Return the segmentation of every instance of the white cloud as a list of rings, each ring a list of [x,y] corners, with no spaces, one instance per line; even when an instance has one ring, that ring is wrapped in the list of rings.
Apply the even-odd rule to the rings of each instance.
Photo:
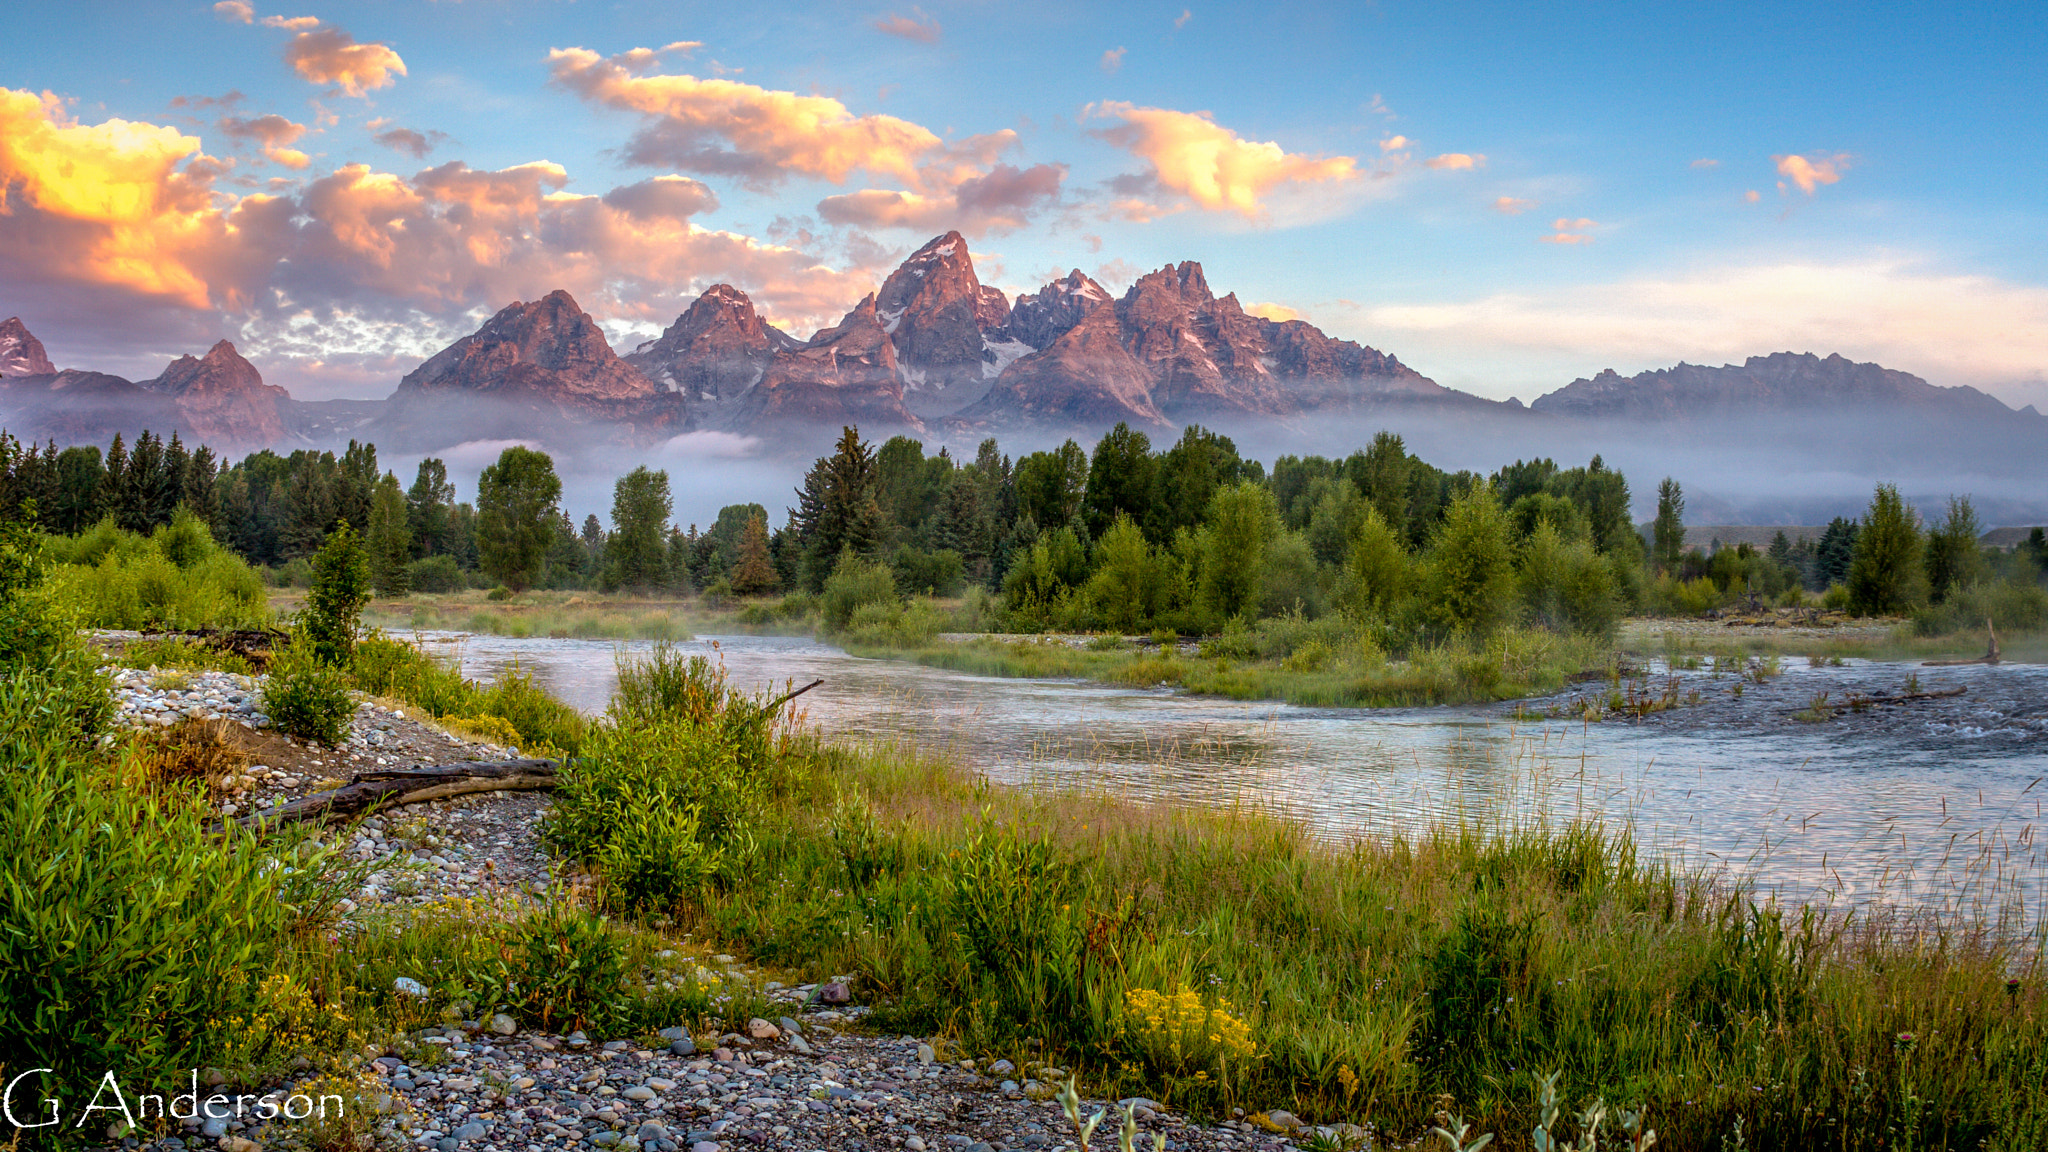
[[[1127,48],[1120,46],[1114,49],[1107,50],[1103,53],[1099,61],[1099,69],[1106,74],[1114,74],[1120,70],[1124,58],[1127,52]]]

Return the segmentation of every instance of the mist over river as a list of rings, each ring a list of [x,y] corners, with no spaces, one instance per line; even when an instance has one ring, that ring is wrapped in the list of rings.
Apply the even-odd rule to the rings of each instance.
[[[1741,696],[1728,693],[1731,677],[1653,667],[1656,682],[1700,689],[1709,706],[1660,713],[1645,722],[1516,719],[1514,705],[1366,710],[1251,703],[1061,680],[994,678],[858,657],[806,637],[718,636],[678,644],[683,651],[720,655],[737,685],[760,689],[825,680],[801,700],[813,725],[840,740],[890,742],[944,751],[999,783],[1101,788],[1136,798],[1276,807],[1333,840],[1419,830],[1444,817],[1494,824],[1595,819],[1631,829],[1642,849],[1749,880],[1779,898],[1863,909],[1950,909],[2018,932],[2038,922],[2048,891],[2048,861],[2038,843],[2048,776],[2048,665],[1941,668],[1859,661],[1828,668],[1787,660],[1782,676]],[[515,664],[580,710],[602,712],[614,684],[617,657],[646,652],[650,644],[425,632],[429,650],[457,657],[466,675],[486,679]],[[1935,709],[1897,708],[1820,723],[1790,723],[1786,714],[1825,690],[1835,699],[1899,691],[1916,674],[1927,690],[1966,688],[1962,696]],[[1572,713],[1570,692],[1525,707]]]

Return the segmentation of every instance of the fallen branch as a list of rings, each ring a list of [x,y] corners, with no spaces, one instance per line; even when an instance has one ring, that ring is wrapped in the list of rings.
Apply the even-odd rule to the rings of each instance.
[[[1869,706],[1897,704],[1928,700],[1959,697],[1967,693],[1966,686],[1947,690],[1918,692],[1886,696],[1861,697],[1853,696],[1838,702],[1830,701],[1816,705],[1784,710],[1788,714],[1800,714],[1818,710],[1838,713],[1843,710],[1861,708]]]
[[[407,770],[376,770],[355,774],[350,783],[339,788],[301,798],[238,818],[239,826],[259,831],[276,825],[307,821],[327,823],[356,818],[378,810],[489,791],[545,791],[554,789],[562,762],[546,759],[515,759],[500,761],[478,761]]]
[[[823,684],[823,679],[818,679],[802,687],[789,692],[766,705],[763,712],[772,712],[785,703]]]

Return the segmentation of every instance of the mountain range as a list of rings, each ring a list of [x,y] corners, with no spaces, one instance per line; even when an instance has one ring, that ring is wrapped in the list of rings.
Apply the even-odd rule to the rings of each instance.
[[[1490,430],[1622,421],[1666,427],[1763,415],[1896,415],[1908,422],[2048,431],[2048,422],[2030,407],[2017,412],[1976,389],[1938,387],[1907,373],[1832,356],[1780,353],[1718,368],[1685,364],[1624,378],[1611,371],[1573,382],[1523,407],[1442,387],[1384,351],[1330,336],[1302,320],[1275,320],[1247,313],[1234,294],[1214,295],[1199,264],[1187,261],[1146,274],[1117,297],[1077,269],[1013,300],[978,279],[965,239],[952,231],[922,246],[836,324],[801,340],[764,321],[744,291],[721,283],[706,289],[660,336],[618,356],[594,321],[565,290],[511,305],[407,374],[387,401],[300,402],[271,384],[225,340],[143,382],[55,365],[18,317],[0,324],[0,421],[19,438],[96,444],[146,426],[233,452],[367,439],[400,452],[428,452],[471,440],[528,439],[563,448],[654,444],[688,431],[728,431],[809,452],[818,438],[798,432],[857,424],[866,433],[966,442],[993,433],[1091,438],[1118,422],[1168,436],[1189,422],[1280,441],[1366,420],[1430,419]]]

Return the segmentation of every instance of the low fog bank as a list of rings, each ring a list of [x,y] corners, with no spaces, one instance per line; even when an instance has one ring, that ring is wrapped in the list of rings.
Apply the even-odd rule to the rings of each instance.
[[[1811,525],[1863,514],[1878,483],[1893,483],[1928,518],[1938,513],[1950,495],[1971,495],[1985,527],[2048,523],[2048,457],[2037,437],[2021,429],[1994,429],[1893,415],[1862,421],[1796,416],[1672,423],[1589,422],[1512,410],[1447,412],[1398,408],[1355,419],[1288,424],[1218,421],[1212,427],[1233,437],[1243,455],[1270,464],[1281,455],[1345,456],[1364,447],[1382,429],[1401,434],[1410,452],[1446,471],[1469,470],[1488,474],[1516,460],[1547,456],[1569,468],[1596,455],[1628,476],[1637,521],[1654,516],[1657,482],[1675,476],[1685,488],[1689,524]],[[463,500],[474,499],[477,476],[509,443],[523,443],[552,453],[564,484],[563,505],[578,525],[592,512],[608,525],[613,483],[637,465],[666,470],[671,478],[677,524],[707,526],[725,504],[761,503],[779,526],[811,461],[831,452],[838,430],[809,426],[782,431],[771,439],[718,432],[687,432],[642,449],[594,443],[568,432],[566,445],[542,439],[464,441],[435,451],[379,455],[408,482],[422,456],[443,457]],[[1067,439],[1063,432],[1019,432],[996,436],[1002,452],[1013,460]],[[931,455],[945,447],[956,460],[971,461],[983,435],[936,432],[917,437]],[[863,437],[878,448],[891,431],[863,429]],[[1154,434],[1154,451],[1170,447],[1171,436]],[[1073,437],[1092,450],[1094,437]]]

